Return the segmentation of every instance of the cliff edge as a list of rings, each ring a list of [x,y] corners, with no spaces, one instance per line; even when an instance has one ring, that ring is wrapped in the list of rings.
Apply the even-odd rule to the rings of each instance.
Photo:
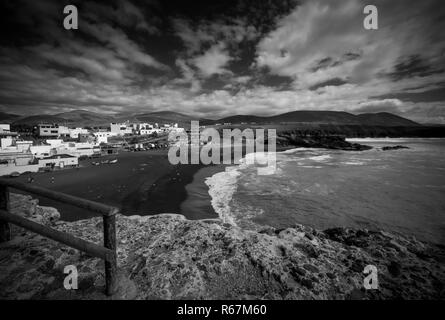
[[[153,216],[117,216],[118,263],[121,273],[118,293],[114,299],[445,299],[445,248],[418,241],[414,238],[378,231],[356,230],[341,228],[320,231],[300,225],[285,229],[265,228],[259,232],[245,230],[214,220],[190,221],[179,215],[164,214]],[[107,299],[103,294],[103,261],[16,227],[13,240],[0,245],[0,299]],[[13,211],[51,225],[57,229],[97,243],[102,243],[102,223],[100,218],[71,222],[57,221],[54,209],[41,207],[28,196],[13,195]],[[79,272],[79,289],[68,291],[63,288],[64,275],[63,270],[66,265],[75,265]],[[365,265],[376,265],[378,272],[379,289],[366,291],[363,286]]]

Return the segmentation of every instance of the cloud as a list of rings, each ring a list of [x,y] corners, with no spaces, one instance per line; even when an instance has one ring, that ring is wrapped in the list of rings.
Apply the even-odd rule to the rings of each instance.
[[[357,113],[370,113],[387,112],[399,114],[401,111],[401,107],[403,106],[403,102],[397,99],[384,99],[382,100],[372,100],[364,102],[358,104],[358,107],[354,110],[356,114]]]
[[[222,43],[220,43],[213,46],[202,55],[196,57],[191,60],[194,65],[199,71],[200,74],[205,77],[209,77],[213,75],[225,74],[229,73],[230,74],[232,73],[224,67],[232,60],[225,47]]]
[[[116,51],[117,55],[121,57],[132,61],[132,62],[163,70],[168,70],[169,67],[157,61],[152,57],[144,52],[142,50],[137,44],[130,40],[126,34],[120,30],[112,27],[106,24],[98,24],[84,23],[82,30],[97,38],[97,39]]]
[[[347,79],[352,83],[365,84],[385,74],[402,71],[404,65],[399,63],[401,58],[414,56],[427,65],[445,65],[443,50],[445,40],[441,39],[431,44],[431,35],[437,35],[445,26],[440,16],[444,11],[433,9],[440,6],[437,1],[424,1],[415,5],[407,5],[404,1],[396,0],[389,3],[385,1],[374,1],[380,13],[379,30],[375,31],[365,30],[362,25],[363,17],[362,11],[366,3],[358,0],[328,1],[305,1],[293,12],[278,22],[278,28],[261,40],[257,47],[258,56],[255,64],[259,67],[268,67],[274,74],[294,77],[296,88],[307,88],[321,82],[336,78]],[[382,81],[392,81],[392,79],[382,79]],[[435,20],[436,24],[431,23]]]
[[[243,1],[236,7],[214,13],[209,4],[188,8],[185,13],[161,3],[123,0],[82,2],[73,0],[82,10],[80,30],[68,33],[60,24],[62,4],[55,0],[29,1],[6,1],[8,30],[0,41],[0,109],[14,113],[55,113],[79,108],[103,112],[172,110],[209,118],[216,118],[236,114],[272,115],[295,110],[342,110],[354,113],[388,111],[422,122],[444,121],[445,40],[442,36],[444,9],[439,0],[428,0],[407,4],[404,0],[374,1],[379,10],[379,31],[363,30],[363,9],[365,2],[360,0],[302,1],[299,6],[278,8],[285,1],[252,5],[253,1]],[[200,13],[210,11],[212,19]],[[165,13],[166,8],[176,14]]]

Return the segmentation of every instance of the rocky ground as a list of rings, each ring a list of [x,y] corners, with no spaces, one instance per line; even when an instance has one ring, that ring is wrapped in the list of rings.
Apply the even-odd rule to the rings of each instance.
[[[387,233],[345,229],[341,228],[319,231],[300,225],[281,230],[266,228],[259,232],[243,230],[216,220],[190,221],[179,215],[164,214],[155,216],[133,217],[118,216],[118,261],[120,272],[119,291],[112,299],[445,299],[445,248],[420,242],[415,239]],[[0,245],[0,299],[107,299],[103,294],[103,262],[65,246],[18,228],[14,228],[14,239]],[[14,195],[12,209],[16,214],[20,214],[83,238],[98,243],[102,242],[102,221],[98,218],[73,222],[57,222],[57,212],[53,209],[38,206],[37,202],[26,196]],[[66,265],[76,265],[79,272],[79,290],[69,292],[63,288],[64,275],[63,270]],[[365,265],[375,265],[378,270],[379,289],[367,290],[363,288],[364,270]]]
[[[277,144],[278,148],[289,147],[295,148],[299,147],[312,148],[320,148],[340,150],[351,151],[361,151],[373,149],[371,146],[363,145],[357,143],[353,143],[346,141],[344,136],[328,135],[303,135],[296,133],[292,131],[287,131],[280,133],[277,139]]]

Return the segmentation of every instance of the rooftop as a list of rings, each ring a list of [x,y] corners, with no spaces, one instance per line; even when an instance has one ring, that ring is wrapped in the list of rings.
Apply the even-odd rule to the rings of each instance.
[[[65,154],[57,154],[52,156],[46,157],[42,160],[58,159],[59,158],[76,158],[76,157],[71,155]]]

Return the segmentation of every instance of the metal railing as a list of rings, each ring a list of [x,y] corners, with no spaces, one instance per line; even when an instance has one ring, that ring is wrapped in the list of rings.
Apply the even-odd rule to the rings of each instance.
[[[116,215],[119,211],[117,208],[103,204],[32,185],[26,184],[11,180],[0,178],[0,243],[11,240],[11,233],[9,223],[11,223],[56,241],[89,254],[89,255],[103,259],[105,262],[105,276],[106,294],[111,295],[115,292],[117,272],[116,237]],[[10,213],[9,188],[15,189],[61,202],[102,214],[103,218],[104,246],[99,245],[76,237],[70,234],[62,232],[32,221],[20,216]]]

